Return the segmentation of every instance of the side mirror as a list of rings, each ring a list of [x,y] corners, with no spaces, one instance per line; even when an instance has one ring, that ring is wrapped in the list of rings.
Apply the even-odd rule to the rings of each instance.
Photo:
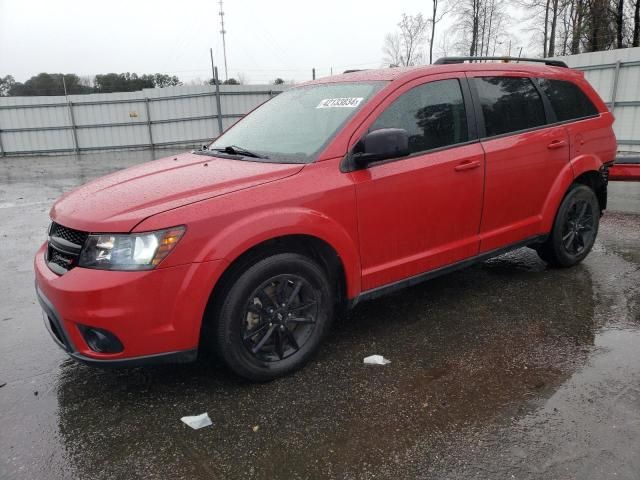
[[[395,128],[387,128],[373,131],[364,136],[358,143],[352,155],[353,159],[357,166],[363,167],[370,163],[381,160],[400,157],[410,155],[407,130]]]

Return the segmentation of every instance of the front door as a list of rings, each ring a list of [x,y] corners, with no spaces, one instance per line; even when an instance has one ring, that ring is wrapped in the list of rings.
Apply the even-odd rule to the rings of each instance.
[[[402,87],[380,105],[373,114],[366,132],[384,128],[404,128],[409,134],[410,156],[382,161],[351,173],[356,188],[363,291],[391,283],[477,255],[479,247],[479,230],[483,198],[484,154],[479,142],[473,140],[463,92],[466,87],[465,79],[441,75],[415,81]]]

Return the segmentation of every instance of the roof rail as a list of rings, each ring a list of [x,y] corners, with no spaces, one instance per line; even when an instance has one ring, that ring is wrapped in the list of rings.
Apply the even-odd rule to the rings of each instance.
[[[513,62],[532,62],[543,63],[550,66],[569,68],[565,62],[558,60],[517,57],[501,56],[483,56],[479,57],[469,56],[455,56],[453,57],[442,57],[435,61],[434,64],[453,64],[462,63],[466,61],[478,61],[493,60],[502,61],[506,63]]]

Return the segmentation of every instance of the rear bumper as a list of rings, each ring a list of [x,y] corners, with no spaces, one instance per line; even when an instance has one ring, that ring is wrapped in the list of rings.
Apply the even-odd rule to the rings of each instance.
[[[613,165],[609,166],[609,180],[614,181],[640,181],[640,156],[623,156],[617,158]]]
[[[46,266],[43,246],[35,257],[36,295],[44,313],[45,325],[55,342],[73,358],[89,365],[113,367],[193,361],[196,357],[202,319],[211,291],[226,265],[224,261],[204,262],[142,272],[121,272],[94,270],[77,267],[59,277]],[[104,329],[115,335],[125,348],[119,353],[100,353],[91,349],[82,333],[82,326]]]

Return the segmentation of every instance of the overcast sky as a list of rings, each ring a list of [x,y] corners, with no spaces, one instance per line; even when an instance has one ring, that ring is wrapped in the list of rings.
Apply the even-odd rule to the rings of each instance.
[[[110,72],[167,73],[178,75],[183,81],[210,78],[209,48],[213,47],[215,60],[224,76],[218,0],[147,1],[143,0],[111,0],[99,2],[88,0],[0,0],[0,76],[11,74],[20,82],[40,72],[58,72],[91,75]],[[318,76],[328,75],[332,67],[336,73],[349,68],[373,68],[381,65],[384,34],[394,30],[403,12],[428,14],[430,2],[426,0],[380,1],[370,0],[323,0],[319,1],[283,0],[224,0],[228,68],[230,77],[242,73],[250,83],[262,83],[279,77],[300,81],[310,79],[312,67],[316,67]]]

